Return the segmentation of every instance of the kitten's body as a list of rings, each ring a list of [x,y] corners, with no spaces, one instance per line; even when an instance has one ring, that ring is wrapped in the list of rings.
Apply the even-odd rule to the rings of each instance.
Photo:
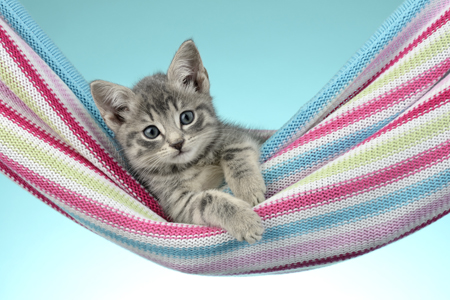
[[[115,84],[103,81],[94,81],[91,85],[92,94],[107,124],[115,133],[116,138],[121,145],[134,175],[160,202],[164,210],[175,222],[222,227],[239,240],[245,240],[252,243],[260,239],[263,231],[260,218],[250,207],[264,201],[265,186],[259,168],[259,147],[265,139],[246,129],[222,122],[216,117],[209,92],[209,80],[196,47],[192,41],[186,41],[179,49],[172,62],[167,75],[157,74],[142,79],[132,90]],[[225,179],[236,197],[230,195],[219,190]]]

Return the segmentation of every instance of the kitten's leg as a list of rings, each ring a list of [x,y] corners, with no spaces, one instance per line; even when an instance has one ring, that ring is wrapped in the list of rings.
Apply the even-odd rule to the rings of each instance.
[[[260,170],[259,161],[259,152],[258,148],[250,143],[241,143],[228,146],[224,149],[221,159],[221,164],[224,171],[225,179],[235,196],[244,200],[254,206],[264,201],[265,197],[266,187]]]
[[[254,212],[249,204],[228,194],[215,190],[208,190],[199,193],[191,192],[185,192],[181,194],[182,198],[178,199],[180,206],[171,210],[169,213],[175,222],[186,223],[211,226],[223,228],[238,240],[240,241],[244,240],[251,244],[261,239],[264,229],[262,225],[260,217]]]

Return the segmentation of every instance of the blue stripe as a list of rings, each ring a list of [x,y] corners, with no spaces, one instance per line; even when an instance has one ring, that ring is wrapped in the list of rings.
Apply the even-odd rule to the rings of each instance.
[[[354,79],[367,64],[372,61],[376,54],[390,42],[405,26],[431,0],[406,0],[370,39],[314,98],[301,108],[295,116],[267,141],[261,150],[263,162],[271,156],[285,146],[287,141],[290,141],[293,136],[324,109],[339,92]],[[5,19],[68,86],[80,100],[105,132],[112,138],[113,134],[103,121],[98,110],[93,101],[88,84],[84,79],[28,14],[22,5],[15,0],[0,0],[0,11]]]
[[[360,204],[318,216],[283,225],[278,226],[267,229],[263,237],[270,240],[297,236],[337,227],[352,223],[358,222],[369,218],[374,217],[393,211],[411,204],[427,197],[449,186],[450,180],[450,169],[445,170],[416,184]],[[437,215],[438,213],[432,214]]]
[[[403,111],[395,114],[379,122],[341,138],[291,158],[263,171],[263,176],[267,185],[271,184],[280,180],[294,175],[321,163],[339,155],[347,151],[374,134],[400,115]]]
[[[430,196],[448,186],[450,181],[450,169],[446,169],[438,174],[410,186],[360,204],[321,215],[296,221],[266,229],[263,238],[259,243],[267,243],[312,233],[337,227],[347,224],[356,222],[383,214],[400,208]],[[108,237],[110,239],[143,251],[169,258],[190,259],[199,259],[205,257],[211,257],[243,249],[252,246],[245,242],[239,242],[235,240],[210,246],[190,247],[185,248],[167,247],[146,243],[128,238],[112,232],[103,228],[75,215],[69,214],[79,222],[97,232]],[[179,243],[186,247],[190,243],[185,240],[180,240]]]
[[[112,131],[106,126],[93,100],[88,83],[86,81],[73,66],[56,46],[33,20],[23,6],[15,0],[0,0],[0,12],[3,17],[8,23],[48,65],[72,91],[89,112],[93,118],[112,140],[113,135]]]
[[[323,111],[348,84],[354,80],[360,73],[393,38],[432,0],[407,0],[389,17],[371,38],[347,63],[330,81],[316,96],[307,103],[276,133],[265,143],[261,150],[261,160],[264,162],[295,139],[298,138],[298,134],[316,117],[320,115]]]

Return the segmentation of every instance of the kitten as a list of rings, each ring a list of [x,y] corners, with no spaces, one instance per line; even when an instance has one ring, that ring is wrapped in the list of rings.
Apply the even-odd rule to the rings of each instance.
[[[196,46],[192,40],[184,41],[176,53],[169,67],[167,75],[161,73],[143,78],[131,89],[109,82],[99,80],[91,82],[91,92],[105,122],[114,133],[116,139],[122,147],[132,173],[160,203],[164,211],[171,217],[173,222],[222,227],[238,240],[253,243],[261,239],[263,231],[260,217],[250,208],[263,201],[266,189],[259,167],[259,149],[265,138],[252,131],[222,122],[217,118],[209,91],[210,85],[208,75]],[[235,196],[223,192],[219,190],[225,179]]]

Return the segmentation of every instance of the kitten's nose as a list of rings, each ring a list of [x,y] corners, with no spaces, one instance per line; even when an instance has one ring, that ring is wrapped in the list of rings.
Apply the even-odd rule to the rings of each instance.
[[[183,145],[185,141],[184,139],[180,139],[182,140],[178,140],[177,142],[170,144],[169,143],[170,147],[174,148],[179,151],[181,151]]]

